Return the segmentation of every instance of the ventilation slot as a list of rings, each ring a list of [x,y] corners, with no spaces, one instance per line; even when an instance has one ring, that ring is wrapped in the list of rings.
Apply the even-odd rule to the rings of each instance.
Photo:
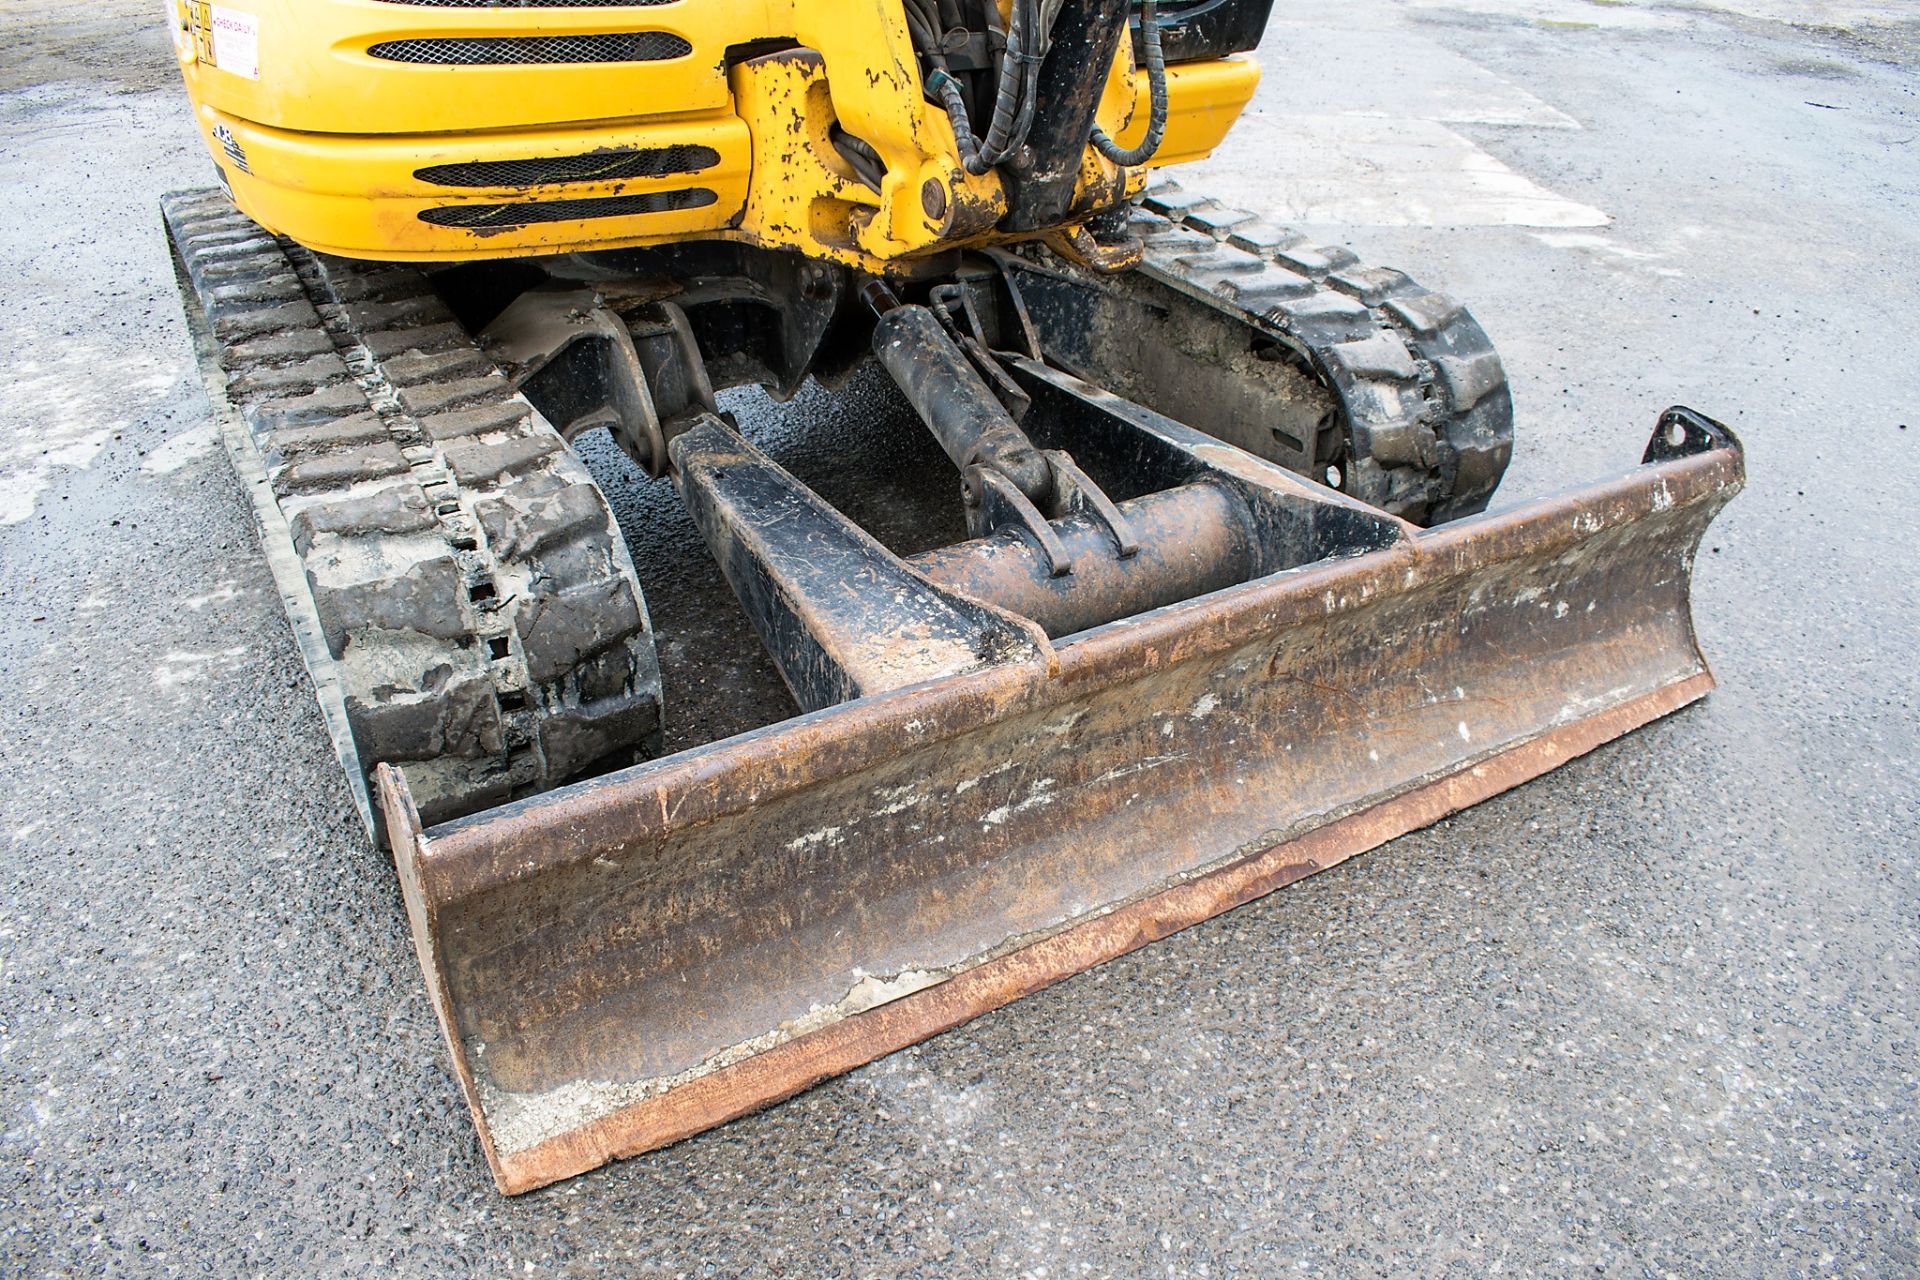
[[[432,208],[419,212],[418,219],[433,225],[481,230],[541,223],[670,212],[698,208],[715,203],[717,196],[711,189],[693,188],[685,190],[603,198],[508,204],[478,204]]]
[[[414,171],[417,179],[438,185],[456,187],[519,187],[543,184],[645,178],[694,173],[718,164],[719,152],[703,145],[680,146],[535,159],[474,162],[433,166]]]
[[[421,65],[514,65],[652,62],[687,56],[693,46],[681,36],[661,32],[624,33],[528,37],[479,37],[411,39],[378,43],[369,48],[368,54],[377,59]]]

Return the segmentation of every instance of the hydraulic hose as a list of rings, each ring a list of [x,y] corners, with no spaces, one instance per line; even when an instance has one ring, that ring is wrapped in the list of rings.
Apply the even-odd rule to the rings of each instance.
[[[1168,94],[1165,65],[1157,19],[1157,0],[1141,0],[1141,27],[1150,94],[1150,116],[1147,132],[1138,145],[1124,150],[1096,124],[1092,131],[1091,140],[1096,148],[1106,159],[1124,168],[1144,164],[1156,153],[1164,138],[1168,115]]]
[[[948,114],[966,172],[981,175],[1007,160],[1027,140],[1038,103],[1038,77],[1049,46],[1052,26],[1060,6],[1060,0],[1014,0],[1005,48],[1002,52],[993,112],[984,138],[975,136],[958,81],[946,70],[943,60],[923,46],[919,50],[932,64],[924,83]],[[910,20],[917,46],[921,40],[920,25],[909,6]]]
[[[966,168],[970,173],[981,174],[1002,161],[1024,140],[1024,134],[1016,128],[1025,102],[1032,97],[1029,77],[1037,71],[1038,59],[1029,54],[1028,45],[1035,37],[1034,23],[1038,16],[1032,0],[1013,0],[1006,46],[1002,58],[994,107],[987,132],[976,154],[967,158]],[[949,113],[958,97],[956,92],[949,101]],[[1044,35],[1038,42],[1044,44]]]

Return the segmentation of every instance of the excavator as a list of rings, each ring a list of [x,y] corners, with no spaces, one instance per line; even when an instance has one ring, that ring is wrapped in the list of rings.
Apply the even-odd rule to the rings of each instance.
[[[1267,0],[165,0],[181,72],[219,185],[167,196],[162,211],[210,399],[360,817],[391,853],[426,985],[497,1186],[512,1195],[699,1133],[1297,880],[1523,782],[1704,695],[1712,684],[1691,620],[1692,561],[1705,528],[1743,484],[1742,448],[1726,427],[1683,407],[1660,413],[1640,462],[1594,484],[1488,512],[1514,443],[1502,361],[1458,300],[1165,176],[1217,147],[1255,91]],[[694,572],[725,582],[791,695],[791,715],[703,745],[665,749],[673,703],[636,561],[577,446],[600,432],[685,508]],[[739,397],[831,396],[858,376],[930,432],[925,480],[947,522],[911,538],[856,522],[749,437]]]

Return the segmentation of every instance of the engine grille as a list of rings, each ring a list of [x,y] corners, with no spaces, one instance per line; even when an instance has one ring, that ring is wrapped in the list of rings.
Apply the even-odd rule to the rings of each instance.
[[[690,42],[677,35],[661,32],[621,33],[525,37],[467,37],[406,39],[373,44],[367,52],[374,58],[412,64],[435,65],[506,65],[647,62],[683,57],[693,51]]]
[[[612,151],[560,157],[458,163],[426,167],[415,171],[414,177],[426,182],[450,187],[517,187],[543,184],[659,177],[697,172],[719,163],[720,156],[714,149],[696,144],[618,152]]]
[[[476,204],[425,209],[418,214],[419,220],[435,225],[479,230],[520,226],[529,224],[669,212],[704,207],[717,201],[716,193],[707,188],[689,188],[683,190],[601,198],[503,204]]]

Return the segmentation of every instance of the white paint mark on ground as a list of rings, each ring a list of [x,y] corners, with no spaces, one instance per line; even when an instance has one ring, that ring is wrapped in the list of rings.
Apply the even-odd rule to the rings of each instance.
[[[214,652],[204,653],[179,651],[167,653],[153,673],[153,683],[161,689],[170,692],[204,679],[217,667],[234,664],[246,654],[245,646],[234,646]]]
[[[123,415],[129,407],[157,397],[172,387],[178,375],[153,360],[131,361],[119,356],[111,358],[84,341],[72,341],[66,351],[51,360],[25,359],[15,367],[9,389],[10,422],[0,434],[0,526],[25,521],[58,471],[88,469],[113,434],[128,425]],[[111,367],[114,377],[102,378],[101,369]]]
[[[1326,0],[1299,0],[1277,13],[1258,54],[1268,71],[1246,115],[1213,157],[1181,171],[1182,184],[1286,222],[1342,225],[1598,227],[1611,221],[1604,211],[1536,185],[1448,126],[1465,125],[1578,130],[1581,123],[1532,91],[1441,45],[1398,10]],[[1547,0],[1545,8],[1605,9],[1584,0]]]
[[[965,1132],[974,1128],[984,1115],[994,1110],[991,1087],[983,1084],[958,1085],[932,1073],[911,1053],[895,1054],[854,1071],[847,1079],[870,1088],[904,1126],[917,1134],[942,1131]]]
[[[1684,278],[1686,272],[1680,268],[1662,263],[1666,254],[1627,244],[1610,235],[1576,231],[1542,231],[1534,233],[1536,239],[1550,247],[1584,254],[1608,266],[1623,267],[1664,278]]]
[[[1460,12],[1509,17],[1542,25],[1580,29],[1595,28],[1626,30],[1678,30],[1686,28],[1691,20],[1684,14],[1626,3],[1595,3],[1591,0],[1409,0],[1411,9],[1442,9]]]
[[[1568,228],[1605,226],[1611,219],[1601,210],[1556,194],[1522,176],[1445,125],[1435,121],[1328,115],[1248,115],[1211,158],[1181,171],[1182,184],[1284,221],[1378,226],[1503,225]]]
[[[1551,247],[1565,249],[1588,250],[1630,260],[1648,260],[1661,256],[1653,252],[1628,246],[1609,237],[1592,233],[1547,231],[1534,233],[1536,239]]]
[[[182,598],[181,603],[196,612],[210,604],[224,603],[238,597],[241,593],[232,579],[227,579],[211,591],[201,594]]]
[[[152,451],[142,465],[141,470],[151,474],[172,474],[190,465],[208,454],[214,442],[213,426],[209,423],[181,432],[171,437]]]
[[[1908,21],[1913,17],[1912,0],[1697,0],[1682,7],[1667,0],[1406,0],[1408,8],[1506,17],[1543,26],[1581,30],[1680,31],[1712,21],[1714,14],[1731,14],[1808,27],[1854,29],[1860,26]]]
[[[1406,25],[1396,24],[1380,38],[1354,32],[1353,7],[1343,3],[1337,11],[1288,8],[1276,12],[1258,56],[1268,72],[1258,104],[1282,114],[1331,114],[1578,130],[1579,122],[1530,91],[1494,73]]]

